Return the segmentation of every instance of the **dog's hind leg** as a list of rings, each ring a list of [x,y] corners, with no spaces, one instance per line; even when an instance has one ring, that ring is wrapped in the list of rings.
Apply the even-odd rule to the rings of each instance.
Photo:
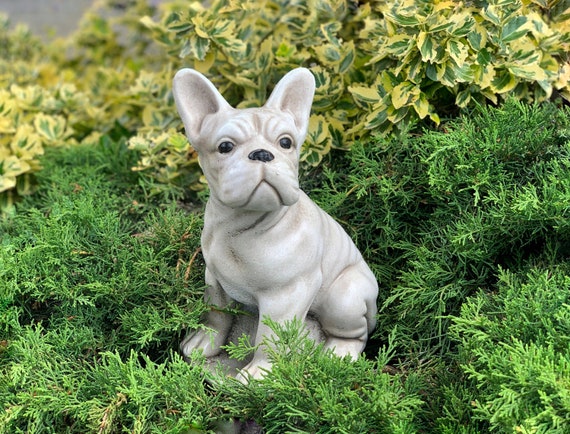
[[[365,347],[369,334],[375,326],[377,309],[376,302],[378,287],[373,274],[365,263],[361,261],[345,270],[334,282],[332,286],[326,291],[326,296],[322,298],[318,306],[314,311],[326,336],[325,347],[333,349],[334,353],[342,357],[349,355],[355,360]]]

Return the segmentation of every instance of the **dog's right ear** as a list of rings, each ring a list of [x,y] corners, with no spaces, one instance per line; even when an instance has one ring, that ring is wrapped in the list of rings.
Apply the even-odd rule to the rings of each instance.
[[[233,109],[209,80],[202,74],[192,69],[185,68],[178,71],[173,80],[173,94],[177,109],[180,116],[185,127],[186,134],[191,143],[197,142],[200,135],[203,122],[206,116],[217,113],[221,111]]]

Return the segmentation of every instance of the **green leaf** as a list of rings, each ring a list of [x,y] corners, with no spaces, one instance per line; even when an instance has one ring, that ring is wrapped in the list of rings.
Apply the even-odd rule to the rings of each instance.
[[[374,86],[373,88],[364,86],[349,86],[348,90],[356,101],[368,104],[374,104],[380,100],[380,96],[378,92]]]
[[[420,51],[423,61],[432,63],[437,61],[441,59],[441,57],[438,53],[439,49],[439,42],[430,34],[426,32],[420,32],[417,39],[417,46]]]
[[[492,82],[491,87],[494,92],[499,94],[503,93],[508,92],[515,88],[517,84],[517,81],[515,77],[511,72],[506,69],[501,69],[499,70],[495,70],[496,74]]]
[[[510,42],[520,38],[528,32],[527,23],[527,17],[523,15],[521,16],[516,16],[506,21],[506,22],[502,28],[500,38],[504,42]]]
[[[489,52],[486,48],[482,48],[477,54],[477,61],[479,65],[484,65],[482,66],[489,64],[491,60],[491,56]]]
[[[450,56],[455,62],[457,65],[462,66],[469,54],[467,45],[461,41],[457,39],[450,39],[447,43],[447,50]]]
[[[417,26],[420,22],[416,14],[412,14],[406,15],[399,13],[386,13],[386,18],[392,21],[396,24],[400,26],[407,27],[412,27]]]
[[[485,45],[487,40],[486,34],[486,30],[483,26],[479,25],[475,25],[471,30],[466,36],[469,43],[473,49],[477,51],[485,49]]]

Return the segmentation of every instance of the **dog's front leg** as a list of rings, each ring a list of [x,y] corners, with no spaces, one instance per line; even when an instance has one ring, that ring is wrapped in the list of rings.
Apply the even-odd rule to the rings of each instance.
[[[258,295],[259,311],[259,321],[255,339],[255,343],[258,347],[250,363],[243,368],[236,378],[247,384],[249,377],[260,379],[270,370],[271,364],[267,356],[265,342],[269,343],[274,335],[273,330],[265,323],[265,319],[269,318],[273,321],[282,324],[296,318],[304,322],[313,300],[314,291],[309,290],[309,288],[319,288],[315,284],[309,285],[305,282],[301,282],[296,284],[293,288],[281,288],[277,290],[269,291],[262,293]]]
[[[207,328],[189,332],[180,345],[181,350],[184,356],[189,357],[192,352],[197,350],[202,352],[205,357],[211,357],[217,355],[221,350],[221,346],[225,344],[228,335],[232,325],[232,316],[222,311],[234,302],[228,296],[214,277],[206,269],[206,282],[208,286],[205,291],[204,298],[206,302],[212,306],[205,317],[204,324]]]

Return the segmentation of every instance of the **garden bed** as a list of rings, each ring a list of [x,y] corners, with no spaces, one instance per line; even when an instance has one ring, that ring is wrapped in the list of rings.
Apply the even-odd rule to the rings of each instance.
[[[272,8],[243,8],[239,24],[228,19],[237,12],[217,1],[209,11],[196,4],[181,11],[181,2],[166,2],[158,11],[142,1],[133,2],[116,23],[88,14],[72,39],[46,44],[24,30],[10,31],[6,21],[0,29],[0,167],[0,406],[0,433],[206,433],[232,426],[234,419],[271,433],[550,433],[570,432],[570,111],[562,98],[568,94],[566,16],[553,5],[553,20],[538,6],[512,0],[492,8],[452,9],[446,1],[434,10],[428,2],[378,2],[377,9],[341,2],[309,18],[284,3]],[[180,65],[206,68],[232,104],[260,102],[283,72],[299,64],[311,66],[319,84],[309,137],[303,152],[302,189],[348,231],[380,282],[378,323],[363,356],[355,362],[334,357],[305,337],[301,324],[271,324],[280,340],[270,354],[274,370],[265,378],[245,385],[211,369],[199,355],[187,363],[177,350],[186,330],[200,327],[200,317],[209,308],[203,301],[204,265],[200,250],[203,208],[208,193],[195,155],[184,136],[173,105],[170,79]],[[453,39],[445,53],[409,43],[421,30],[417,16],[436,26],[432,37]],[[462,75],[451,67],[465,53],[464,62],[486,63],[485,71],[509,78],[492,82]],[[551,35],[524,67],[506,47],[530,47],[544,32]],[[232,357],[245,357],[252,351],[246,339],[226,349]],[[441,54],[451,69],[443,76],[431,68]],[[413,66],[415,56],[426,56],[421,74]],[[247,44],[267,35],[259,53]],[[288,39],[275,43],[286,25],[292,26]],[[243,56],[240,75],[232,76],[238,56]],[[471,45],[487,43],[483,59]],[[117,36],[114,26],[136,30]],[[375,26],[383,13],[389,26]],[[381,46],[383,59],[369,56]],[[490,39],[473,41],[478,31]]]
[[[269,432],[478,432],[493,427],[507,433],[519,429],[564,433],[568,428],[570,285],[569,253],[570,171],[569,112],[549,104],[533,107],[513,102],[496,109],[486,109],[447,125],[446,132],[427,131],[398,140],[376,139],[365,146],[355,145],[351,152],[334,154],[327,166],[305,175],[305,187],[310,195],[348,228],[377,275],[381,286],[379,325],[363,359],[355,363],[333,357],[311,343],[294,324],[277,331],[284,343],[275,350],[273,374],[245,386],[231,379],[222,380],[204,367],[199,357],[191,364],[184,362],[176,349],[187,327],[197,327],[202,312],[203,264],[199,252],[202,206],[150,199],[131,167],[138,157],[121,141],[102,140],[98,144],[49,150],[42,158],[38,192],[23,199],[0,223],[1,340],[2,404],[5,410],[0,420],[3,432],[202,432],[230,418],[256,421]],[[247,346],[232,349],[235,354],[247,353]]]

